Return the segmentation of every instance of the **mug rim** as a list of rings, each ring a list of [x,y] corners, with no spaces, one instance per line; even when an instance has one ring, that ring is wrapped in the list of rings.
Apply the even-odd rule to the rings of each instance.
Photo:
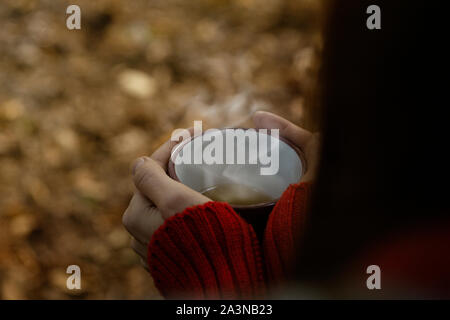
[[[203,130],[201,134],[193,135],[174,146],[171,151],[171,157],[170,155],[168,166],[168,173],[171,178],[178,182],[183,183],[179,178],[176,173],[175,167],[175,163],[172,161],[172,157],[176,157],[180,152],[183,146],[190,142],[194,139],[198,137],[203,136],[207,130]],[[278,139],[287,144],[291,148],[295,151],[302,164],[302,176],[305,174],[307,165],[305,157],[303,152],[300,148],[295,145],[288,139],[282,136],[279,136]],[[268,202],[259,203],[248,205],[233,205],[228,203],[233,209],[242,210],[255,209],[259,209],[274,206],[280,198],[277,198],[272,201]],[[240,129],[247,130],[252,129],[258,131],[262,129],[257,128],[231,127],[218,128],[218,130],[223,131],[227,129]],[[267,131],[267,135],[271,135],[271,133]],[[172,152],[175,148],[175,151]]]

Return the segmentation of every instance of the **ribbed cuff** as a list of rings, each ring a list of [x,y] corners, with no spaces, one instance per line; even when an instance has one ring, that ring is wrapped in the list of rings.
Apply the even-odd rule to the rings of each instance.
[[[213,298],[256,298],[264,293],[264,278],[260,246],[252,227],[243,220],[227,203],[209,202],[202,205],[192,207],[166,220],[164,224],[154,233],[148,247],[148,264],[156,286],[165,297]]]
[[[292,276],[293,270],[296,264],[296,258],[300,249],[300,245],[304,231],[306,220],[311,187],[311,182],[301,182],[303,183],[291,184],[284,192],[274,208],[268,220],[264,237],[264,252],[268,275],[268,280],[271,285],[276,286],[282,283]]]

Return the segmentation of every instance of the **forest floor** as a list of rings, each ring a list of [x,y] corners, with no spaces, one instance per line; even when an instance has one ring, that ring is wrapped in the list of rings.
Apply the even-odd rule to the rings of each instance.
[[[196,1],[174,0],[82,0],[76,1],[82,12],[81,30],[67,30],[65,10],[70,1],[36,0],[1,0],[0,6],[0,299],[55,299],[78,298],[101,299],[160,299],[150,278],[129,246],[129,237],[120,222],[133,190],[129,175],[129,163],[138,156],[148,154],[170,136],[173,129],[192,125],[194,120],[203,120],[207,127],[242,125],[254,109],[272,110],[299,124],[305,124],[305,95],[315,77],[314,64],[320,42],[318,31],[318,1],[271,0],[262,5],[256,0],[202,0]],[[80,265],[82,273],[82,289],[77,291],[66,290],[66,267],[73,264]]]

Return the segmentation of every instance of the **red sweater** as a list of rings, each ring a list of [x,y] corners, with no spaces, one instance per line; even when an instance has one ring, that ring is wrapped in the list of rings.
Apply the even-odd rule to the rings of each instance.
[[[190,298],[255,298],[264,296],[266,289],[266,279],[272,284],[282,282],[286,275],[290,273],[294,262],[296,249],[304,222],[308,195],[310,187],[306,182],[289,186],[275,206],[269,217],[264,237],[263,248],[259,244],[252,226],[247,223],[226,203],[212,202],[186,209],[181,213],[170,218],[154,233],[148,248],[148,260],[150,271],[157,287],[165,297],[179,296],[188,294]]]
[[[187,297],[192,299],[237,298],[254,298],[265,297],[267,283],[272,287],[282,283],[292,271],[305,224],[310,187],[306,182],[288,186],[269,216],[261,249],[252,226],[247,223],[226,203],[212,202],[189,208],[167,220],[153,235],[148,248],[148,264],[156,286],[165,297]],[[359,281],[365,289],[365,267],[374,263],[381,267],[383,276],[383,288],[399,284],[404,288],[413,287],[429,289],[440,297],[450,297],[450,225],[448,222],[438,227],[434,226],[404,235],[369,252],[368,256],[358,260],[357,267],[364,278]]]

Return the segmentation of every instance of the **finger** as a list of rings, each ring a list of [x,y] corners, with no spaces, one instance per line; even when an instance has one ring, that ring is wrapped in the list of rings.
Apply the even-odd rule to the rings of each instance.
[[[291,141],[303,149],[305,148],[308,142],[312,136],[312,133],[306,130],[299,127],[287,120],[281,117],[271,113],[262,111],[256,111],[253,116],[253,121],[256,128],[276,129],[280,130],[279,135]]]
[[[150,270],[146,261],[146,259],[141,258],[140,262],[141,262],[142,267],[148,272],[150,273]]]
[[[172,140],[172,138],[159,147],[151,156],[151,158],[159,164],[164,170],[165,171],[167,171],[167,165],[172,151],[175,146],[183,141],[183,139],[187,138],[187,135],[192,136],[193,134],[193,128],[188,128],[190,129],[180,129],[182,130],[186,130],[186,136],[180,137],[180,139],[176,140]]]
[[[202,204],[211,200],[203,195],[176,181],[170,178],[154,160],[147,157],[144,157],[137,160],[135,168],[135,172],[133,177],[135,185],[139,192],[154,204],[160,211],[163,218],[166,219],[171,216],[184,210],[185,208],[199,204]]]
[[[147,198],[143,196],[140,192],[136,192],[131,200],[129,205],[122,218],[123,224],[129,233],[137,240],[146,245],[153,234],[164,222],[164,221],[159,210],[150,203]]]
[[[131,242],[131,247],[135,252],[137,254],[143,259],[146,260],[147,258],[147,246],[142,243],[136,239],[132,237]]]
[[[314,181],[319,163],[319,157],[320,135],[317,133],[315,133],[308,144],[305,154],[307,157],[306,159],[308,166],[306,173],[302,177],[300,181],[302,182],[309,181]]]
[[[159,208],[163,205],[166,198],[173,190],[175,181],[170,178],[159,164],[154,160],[148,157],[141,157],[135,161],[134,168],[133,180],[136,187],[139,191]]]

